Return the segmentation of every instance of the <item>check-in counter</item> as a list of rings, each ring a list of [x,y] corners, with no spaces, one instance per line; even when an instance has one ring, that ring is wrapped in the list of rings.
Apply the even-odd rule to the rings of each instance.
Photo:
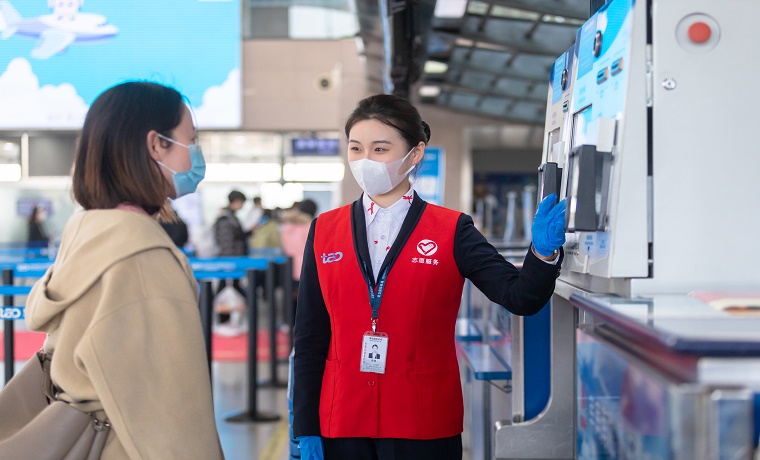
[[[512,432],[513,424],[531,424],[545,412],[550,399],[551,375],[550,326],[553,309],[548,305],[537,314],[530,317],[513,316],[509,311],[487,299],[471,282],[466,281],[456,334],[460,360],[465,406],[465,430],[462,442],[472,458],[492,459],[496,455],[495,442],[500,428],[508,425]],[[521,261],[516,259],[509,260],[519,267]],[[521,255],[526,255],[523,248]]]
[[[747,294],[708,293],[689,295],[657,295],[632,299],[577,293],[570,296],[570,302],[577,308],[579,321],[576,350],[578,459],[613,458],[628,459],[751,459],[756,453],[760,423],[760,316],[741,300]],[[727,310],[720,298],[737,300]]]

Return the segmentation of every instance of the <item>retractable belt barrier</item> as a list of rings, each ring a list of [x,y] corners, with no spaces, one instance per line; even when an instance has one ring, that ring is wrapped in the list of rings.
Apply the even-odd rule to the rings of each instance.
[[[292,288],[292,259],[281,255],[266,257],[228,257],[208,259],[189,258],[189,263],[200,283],[201,293],[200,308],[204,334],[206,339],[209,367],[211,366],[211,327],[213,316],[213,306],[212,279],[244,278],[248,280],[247,304],[249,328],[248,347],[248,403],[246,408],[235,412],[226,417],[227,422],[270,422],[280,420],[280,415],[261,412],[257,410],[257,390],[259,386],[284,387],[288,384],[279,380],[277,373],[277,309],[275,292],[277,272],[279,268],[285,293],[284,298],[286,317],[290,327],[290,342],[292,343],[293,314],[290,299]],[[270,380],[260,385],[258,379],[257,359],[258,301],[256,294],[257,276],[265,275],[265,296],[268,300],[269,314]]]
[[[38,248],[20,247],[12,247],[10,248],[0,248],[0,259],[6,260],[4,259],[21,258],[26,259],[43,258],[54,259],[57,252],[57,248],[42,247]]]
[[[275,292],[277,273],[279,269],[284,291],[284,306],[290,329],[289,341],[292,345],[292,329],[294,321],[294,312],[291,301],[292,289],[292,259],[275,253],[254,257],[191,258],[187,259],[200,286],[200,298],[199,307],[209,368],[211,374],[212,347],[213,299],[212,280],[246,278],[248,282],[248,293],[247,297],[249,322],[248,359],[249,387],[247,408],[227,420],[234,421],[275,421],[279,419],[279,415],[259,413],[256,409],[256,394],[258,385],[257,370],[257,350],[258,306],[256,292],[257,276],[265,275],[266,296],[269,300],[269,343],[271,352],[270,369],[270,381],[263,384],[272,387],[284,387],[288,384],[278,379],[276,346],[277,326],[276,322],[277,312]],[[29,250],[20,248],[12,250],[0,250],[0,264],[3,280],[0,290],[3,300],[0,316],[4,324],[5,380],[6,384],[14,375],[14,320],[24,319],[24,306],[14,306],[14,297],[28,295],[32,286],[14,286],[14,278],[41,278],[54,261],[46,258],[28,258]],[[40,256],[46,255],[40,250]]]

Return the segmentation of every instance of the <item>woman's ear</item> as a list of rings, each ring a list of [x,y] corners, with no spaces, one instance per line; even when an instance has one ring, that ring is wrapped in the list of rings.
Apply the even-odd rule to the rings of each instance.
[[[166,149],[162,145],[160,137],[158,135],[157,131],[151,129],[146,136],[146,145],[150,154],[151,158],[156,161],[162,161],[164,157]]]
[[[425,147],[425,143],[421,141],[415,148],[413,153],[412,156],[413,161],[413,165],[418,165],[422,160],[424,156]]]

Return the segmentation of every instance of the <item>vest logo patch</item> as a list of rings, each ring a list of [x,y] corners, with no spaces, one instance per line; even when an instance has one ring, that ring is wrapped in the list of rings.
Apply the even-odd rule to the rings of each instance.
[[[325,264],[336,262],[340,261],[343,257],[343,256],[342,252],[331,252],[333,253],[326,254],[324,253],[321,255],[322,263]]]
[[[428,239],[424,239],[419,242],[417,246],[417,250],[421,255],[426,256],[430,256],[436,253],[438,248],[437,244],[433,241]]]

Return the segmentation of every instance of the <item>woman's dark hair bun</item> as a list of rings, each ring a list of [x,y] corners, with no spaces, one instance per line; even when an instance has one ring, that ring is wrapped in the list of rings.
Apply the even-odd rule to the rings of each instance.
[[[425,121],[421,121],[422,128],[425,135],[425,141],[426,145],[429,141],[431,136],[431,131],[429,126]]]

